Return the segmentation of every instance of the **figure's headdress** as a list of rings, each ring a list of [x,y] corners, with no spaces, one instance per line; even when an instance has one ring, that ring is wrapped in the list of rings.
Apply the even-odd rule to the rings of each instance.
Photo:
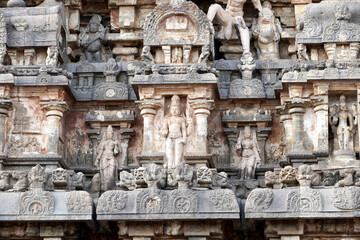
[[[180,99],[178,95],[173,95],[173,97],[171,99],[171,103],[170,107],[175,106],[180,107]]]
[[[96,15],[93,15],[89,22],[90,23],[95,23],[100,24],[102,19],[100,15],[98,14],[94,14]]]
[[[110,124],[107,128],[106,132],[113,132],[113,129],[111,125]]]

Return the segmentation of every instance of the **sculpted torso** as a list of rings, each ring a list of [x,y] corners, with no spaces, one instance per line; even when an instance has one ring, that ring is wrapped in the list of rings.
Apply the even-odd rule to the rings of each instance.
[[[243,9],[244,3],[248,0],[229,0],[228,5],[227,3],[226,11],[230,13],[233,17],[243,17],[244,14]]]
[[[182,134],[182,127],[184,123],[185,125],[185,121],[182,117],[176,116],[172,116],[167,119],[169,130],[168,138],[174,139],[183,137]]]

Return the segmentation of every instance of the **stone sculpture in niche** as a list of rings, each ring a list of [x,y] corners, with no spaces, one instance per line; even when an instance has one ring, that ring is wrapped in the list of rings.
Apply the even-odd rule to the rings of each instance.
[[[101,185],[103,191],[111,190],[115,186],[115,182],[117,174],[117,167],[118,165],[116,157],[119,153],[120,150],[119,145],[119,141],[116,134],[113,129],[111,125],[108,128],[101,141],[98,148],[98,154],[94,165],[98,169],[100,169]]]
[[[241,177],[243,179],[250,179],[255,177],[255,171],[261,160],[259,153],[259,148],[256,137],[256,133],[251,130],[250,126],[245,126],[243,131],[240,132],[237,142],[236,147],[238,151],[239,155],[238,159],[240,165]]]
[[[259,14],[259,18],[254,20],[252,26],[252,31],[253,35],[257,41],[255,45],[258,55],[259,59],[268,59],[272,58],[279,59],[279,45],[281,34],[282,29],[279,20],[275,18],[272,8],[271,4],[267,1],[262,4],[263,6],[262,10]]]
[[[101,55],[100,50],[101,52],[102,43],[105,39],[105,35],[107,31],[107,28],[104,28],[101,24],[101,16],[97,14],[95,14],[91,19],[86,28],[81,28],[81,32],[79,36],[80,42],[81,47],[82,47],[86,57],[88,61],[101,61]]]
[[[227,6],[225,10],[218,4],[212,4],[209,9],[207,15],[209,21],[212,22],[215,18],[221,25],[221,33],[227,40],[231,38],[233,34],[233,27],[235,27],[240,34],[241,41],[243,48],[243,54],[250,54],[250,34],[248,29],[243,18],[244,13],[243,11],[243,7],[246,1],[247,0],[228,0]],[[261,12],[262,8],[260,0],[252,0],[255,7],[257,9]]]
[[[180,100],[179,96],[175,95],[171,98],[170,112],[170,116],[165,119],[164,125],[162,129],[161,128],[161,133],[166,139],[165,153],[166,157],[164,164],[165,168],[174,168],[180,164],[183,158],[184,148],[186,140],[186,122],[185,117],[181,116],[180,107]]]
[[[336,150],[333,154],[337,154],[340,150],[342,155],[346,152],[343,151],[349,152],[349,153],[354,151],[353,137],[356,130],[355,126],[357,123],[356,114],[349,110],[346,101],[346,97],[343,95],[340,96],[339,104],[334,105],[330,107],[329,112],[329,120],[332,131],[334,135],[334,150]]]

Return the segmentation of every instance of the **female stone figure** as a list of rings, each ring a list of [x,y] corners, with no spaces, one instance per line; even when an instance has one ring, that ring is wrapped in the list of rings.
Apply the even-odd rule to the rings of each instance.
[[[174,168],[180,164],[182,160],[183,156],[184,149],[184,145],[186,141],[186,122],[185,117],[181,116],[180,107],[180,100],[179,96],[175,95],[171,98],[170,112],[170,116],[165,119],[164,125],[161,131],[161,133],[166,139],[165,153],[166,157],[165,161],[164,166],[170,168]]]
[[[103,191],[111,190],[115,186],[115,182],[117,174],[117,169],[118,165],[115,156],[117,156],[119,152],[119,141],[111,125],[108,128],[101,141],[98,148],[98,154],[94,165],[98,169],[100,169],[101,187]]]
[[[257,166],[260,162],[261,161],[259,153],[259,147],[256,138],[256,134],[252,133],[251,130],[250,126],[245,126],[243,132],[241,132],[237,141],[236,148],[238,150],[239,154],[239,158],[241,175],[241,179],[250,179],[255,177],[255,170]]]

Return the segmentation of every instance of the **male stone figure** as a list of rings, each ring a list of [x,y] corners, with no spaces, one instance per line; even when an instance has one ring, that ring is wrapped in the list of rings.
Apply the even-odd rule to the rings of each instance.
[[[83,50],[88,61],[99,61],[101,60],[101,56],[100,52],[102,44],[102,41],[104,41],[107,28],[104,28],[101,24],[101,16],[97,14],[91,18],[91,19],[86,28],[82,28],[79,36],[80,40],[80,44],[83,49]]]
[[[335,150],[353,150],[353,146],[351,143],[352,136],[354,133],[354,116],[349,110],[346,103],[346,98],[343,94],[340,97],[340,102],[338,108],[338,110],[334,110],[330,111],[330,116],[331,114],[330,121],[330,125],[334,128],[337,124],[336,134],[337,140],[337,144],[335,144]],[[333,106],[331,109],[334,108]]]
[[[184,149],[184,145],[186,141],[186,124],[185,117],[181,116],[180,109],[180,100],[179,96],[175,95],[171,98],[170,112],[170,116],[165,119],[164,126],[160,133],[166,138],[166,143],[165,150],[166,158],[164,166],[167,168],[174,168],[180,164],[182,160],[183,156]]]
[[[227,6],[225,10],[218,4],[212,4],[209,9],[207,15],[208,19],[211,23],[215,17],[221,25],[221,33],[224,34],[225,39],[229,40],[233,33],[233,27],[235,26],[240,33],[241,42],[243,47],[243,55],[250,54],[250,37],[249,30],[247,27],[243,18],[244,13],[243,11],[243,7],[246,0],[228,0]],[[251,0],[257,10],[261,12],[262,8],[260,0]]]
[[[100,143],[98,149],[98,154],[94,165],[98,169],[100,169],[101,187],[103,191],[111,190],[115,186],[115,182],[117,174],[117,167],[118,165],[115,156],[117,156],[119,152],[119,141],[111,125],[107,129],[107,130]]]
[[[247,179],[254,178],[255,176],[255,171],[257,166],[260,162],[261,161],[259,153],[259,147],[256,138],[255,134],[251,132],[251,130],[250,126],[245,126],[244,129],[243,133],[240,133],[236,146],[236,149],[239,151],[240,155],[240,162],[241,178],[243,179]]]

